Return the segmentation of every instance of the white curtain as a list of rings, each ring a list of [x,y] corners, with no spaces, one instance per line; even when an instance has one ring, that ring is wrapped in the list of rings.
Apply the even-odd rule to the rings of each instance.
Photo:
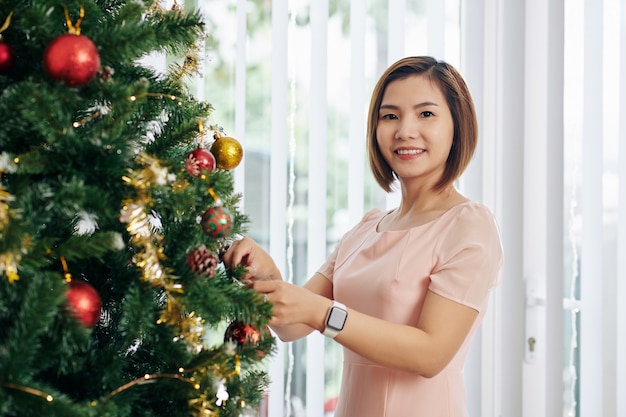
[[[342,0],[275,0],[271,2],[238,0],[196,1],[217,24],[210,35],[220,39],[220,46],[210,52],[197,86],[199,93],[216,106],[215,122],[236,134],[244,146],[246,158],[236,173],[237,188],[244,194],[244,210],[253,220],[250,233],[268,247],[287,279],[299,283],[315,271],[339,236],[371,207],[396,205],[397,195],[384,196],[373,186],[366,164],[364,146],[366,109],[373,84],[386,65],[405,55],[433,55],[454,64],[464,75],[473,93],[479,115],[481,136],[477,156],[458,185],[465,194],[490,206],[498,218],[505,248],[505,269],[501,287],[493,294],[490,310],[470,352],[466,375],[471,416],[626,417],[626,360],[626,220],[626,57],[626,2],[622,0],[441,0]],[[271,383],[268,415],[324,417],[324,402],[336,393],[340,360],[337,347],[314,334],[303,343],[282,345],[269,364]],[[215,83],[213,75],[218,68],[231,70],[230,78]],[[268,20],[265,31],[258,21],[264,13]]]

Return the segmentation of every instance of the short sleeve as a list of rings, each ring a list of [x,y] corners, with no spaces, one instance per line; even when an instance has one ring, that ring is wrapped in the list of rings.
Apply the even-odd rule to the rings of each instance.
[[[326,260],[318,270],[316,271],[331,281],[333,280],[333,274],[336,261],[337,257],[337,253],[339,248],[338,244],[331,253]]]
[[[431,281],[429,289],[437,294],[480,311],[485,304],[490,290],[499,283],[503,259],[503,253],[500,235],[494,216],[485,206],[478,204],[471,204],[465,206],[460,210],[440,237],[435,253],[436,261],[430,277]]]

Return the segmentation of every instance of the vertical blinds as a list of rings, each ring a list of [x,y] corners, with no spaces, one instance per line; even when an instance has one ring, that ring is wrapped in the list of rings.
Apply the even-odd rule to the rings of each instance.
[[[376,196],[367,171],[364,143],[367,107],[373,84],[385,65],[403,56],[430,54],[451,62],[466,76],[478,107],[481,135],[478,153],[459,186],[472,198],[485,202],[498,216],[505,245],[505,273],[468,364],[467,375],[471,416],[495,417],[505,415],[552,416],[557,408],[564,416],[626,416],[626,403],[620,393],[626,392],[626,212],[626,50],[626,3],[622,0],[561,0],[510,2],[505,0],[383,1],[276,0],[269,2],[239,0],[190,1],[221,22],[213,36],[223,36],[225,48],[213,53],[232,64],[232,89],[209,90],[213,62],[205,62],[205,78],[198,83],[199,93],[211,103],[216,93],[232,96],[233,116],[218,121],[239,138],[246,149],[261,150],[270,178],[261,186],[269,208],[260,211],[261,202],[250,198],[255,166],[249,152],[236,176],[236,186],[244,195],[244,211],[254,214],[258,210],[268,249],[288,280],[298,282],[315,271],[339,236],[372,206],[393,207],[399,196]],[[324,386],[329,390],[329,376],[322,365],[334,348],[316,333],[303,344],[304,360],[288,345],[280,344],[270,364],[269,416],[276,417],[305,412],[307,417],[324,417]],[[272,71],[266,86],[253,85],[250,67],[262,61]],[[529,361],[528,327],[536,321],[539,337],[535,359]],[[262,87],[268,91],[261,114],[253,108],[252,90]],[[263,9],[271,29],[267,38],[252,26]],[[303,411],[292,401],[304,367]],[[544,305],[528,315],[529,289],[540,288],[531,301]],[[265,115],[266,134],[259,131],[259,114]],[[310,22],[299,22],[305,9]],[[338,19],[335,4],[345,16]]]

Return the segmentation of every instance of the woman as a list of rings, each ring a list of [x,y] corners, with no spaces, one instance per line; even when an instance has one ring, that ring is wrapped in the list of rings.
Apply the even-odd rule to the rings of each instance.
[[[482,204],[470,201],[456,190],[454,183],[470,162],[477,143],[477,120],[470,92],[460,74],[449,64],[427,57],[407,57],[393,64],[381,77],[374,90],[369,110],[367,144],[371,169],[379,185],[388,193],[397,180],[401,193],[400,205],[391,211],[372,210],[344,236],[328,259],[302,288],[285,282],[274,262],[255,242],[247,238],[235,242],[223,256],[226,267],[244,264],[249,271],[246,277],[254,288],[265,295],[274,306],[270,326],[283,341],[292,341],[317,330],[344,345],[344,367],[336,417],[467,417],[463,368],[470,341],[485,312],[490,290],[498,283],[502,262],[502,249],[497,225],[491,212]]]

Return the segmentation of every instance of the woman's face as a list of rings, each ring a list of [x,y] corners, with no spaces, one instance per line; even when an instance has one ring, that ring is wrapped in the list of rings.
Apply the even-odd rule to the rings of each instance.
[[[376,130],[377,144],[386,161],[401,181],[422,181],[434,184],[441,178],[452,145],[454,129],[453,119],[445,97],[438,86],[422,75],[413,75],[390,83],[386,88],[382,98]]]

